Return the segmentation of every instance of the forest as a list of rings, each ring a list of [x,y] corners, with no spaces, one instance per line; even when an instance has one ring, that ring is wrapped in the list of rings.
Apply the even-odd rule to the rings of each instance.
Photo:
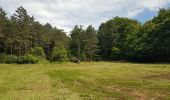
[[[8,17],[7,14],[3,8],[0,8],[0,63],[16,63],[20,64],[33,63],[44,62],[42,61],[59,62],[72,61],[72,59],[78,59],[81,61],[122,61],[145,62],[170,62],[170,9],[160,9],[157,16],[150,20],[144,23],[140,23],[140,22],[136,20],[123,17],[115,17],[101,24],[97,30],[90,24],[86,29],[81,25],[76,25],[68,35],[63,29],[58,29],[57,27],[53,27],[50,23],[42,24],[34,19],[34,17],[29,15],[25,8],[21,7],[18,8],[12,16]]]

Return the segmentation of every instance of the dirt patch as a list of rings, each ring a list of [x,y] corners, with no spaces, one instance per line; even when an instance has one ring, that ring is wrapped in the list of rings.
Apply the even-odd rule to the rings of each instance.
[[[170,80],[170,73],[168,73],[164,74],[152,75],[144,77],[144,79],[148,79],[157,80],[165,79],[163,80]]]
[[[119,92],[126,95],[134,97],[136,100],[161,100],[158,98],[162,98],[162,94],[161,96],[159,93],[155,93],[155,95],[154,96],[148,95],[150,94],[145,91],[141,91],[127,88],[122,88],[110,86],[108,86],[107,89],[113,91]],[[124,100],[123,98],[122,100]]]
[[[108,87],[107,88],[107,89],[118,92],[128,95],[134,97],[138,100],[147,100],[148,98],[147,94],[145,94],[145,93],[134,90],[125,88],[121,88],[110,86]]]
[[[81,85],[83,84],[78,80],[74,80],[74,84],[82,86]]]

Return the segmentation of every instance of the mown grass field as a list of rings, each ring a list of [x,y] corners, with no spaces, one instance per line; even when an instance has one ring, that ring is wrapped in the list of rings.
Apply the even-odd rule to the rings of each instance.
[[[69,63],[57,64],[46,64],[24,65],[16,65],[0,64],[0,100],[170,100],[170,64],[139,64],[131,63],[109,62],[98,62],[86,63],[84,62],[80,64]]]

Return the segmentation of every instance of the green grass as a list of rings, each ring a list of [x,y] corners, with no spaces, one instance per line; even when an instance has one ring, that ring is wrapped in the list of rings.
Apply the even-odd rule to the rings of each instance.
[[[138,64],[132,63],[110,62],[96,62],[88,63],[84,62],[80,64],[69,63],[55,64],[46,64],[24,65],[16,65],[0,64],[0,100],[152,100],[150,99],[157,100],[170,100],[170,64]]]

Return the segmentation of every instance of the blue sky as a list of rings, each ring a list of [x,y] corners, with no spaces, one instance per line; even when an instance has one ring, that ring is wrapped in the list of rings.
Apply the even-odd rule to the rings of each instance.
[[[46,22],[50,23],[58,28],[63,29],[67,32],[71,31],[72,28],[77,24],[82,25],[85,27],[92,24],[97,30],[98,28],[101,23],[106,21],[116,16],[131,18],[136,19],[143,23],[148,20],[152,19],[154,17],[153,16],[157,15],[159,8],[166,8],[170,7],[170,0],[0,0],[0,5],[8,14],[8,16],[11,16],[15,11],[17,7],[22,6],[27,9],[29,15],[34,15],[35,19],[39,21],[43,24],[48,23]]]
[[[140,13],[136,16],[133,18],[136,19],[142,23],[143,23],[151,19],[158,14],[157,13],[156,11],[150,11],[147,9],[144,10],[144,11]]]
[[[150,11],[147,9],[145,9],[145,10],[133,18],[134,19],[138,20],[139,22],[144,23],[149,20],[150,20],[155,16],[157,16],[158,12],[156,11]],[[167,8],[166,6],[165,8]]]

